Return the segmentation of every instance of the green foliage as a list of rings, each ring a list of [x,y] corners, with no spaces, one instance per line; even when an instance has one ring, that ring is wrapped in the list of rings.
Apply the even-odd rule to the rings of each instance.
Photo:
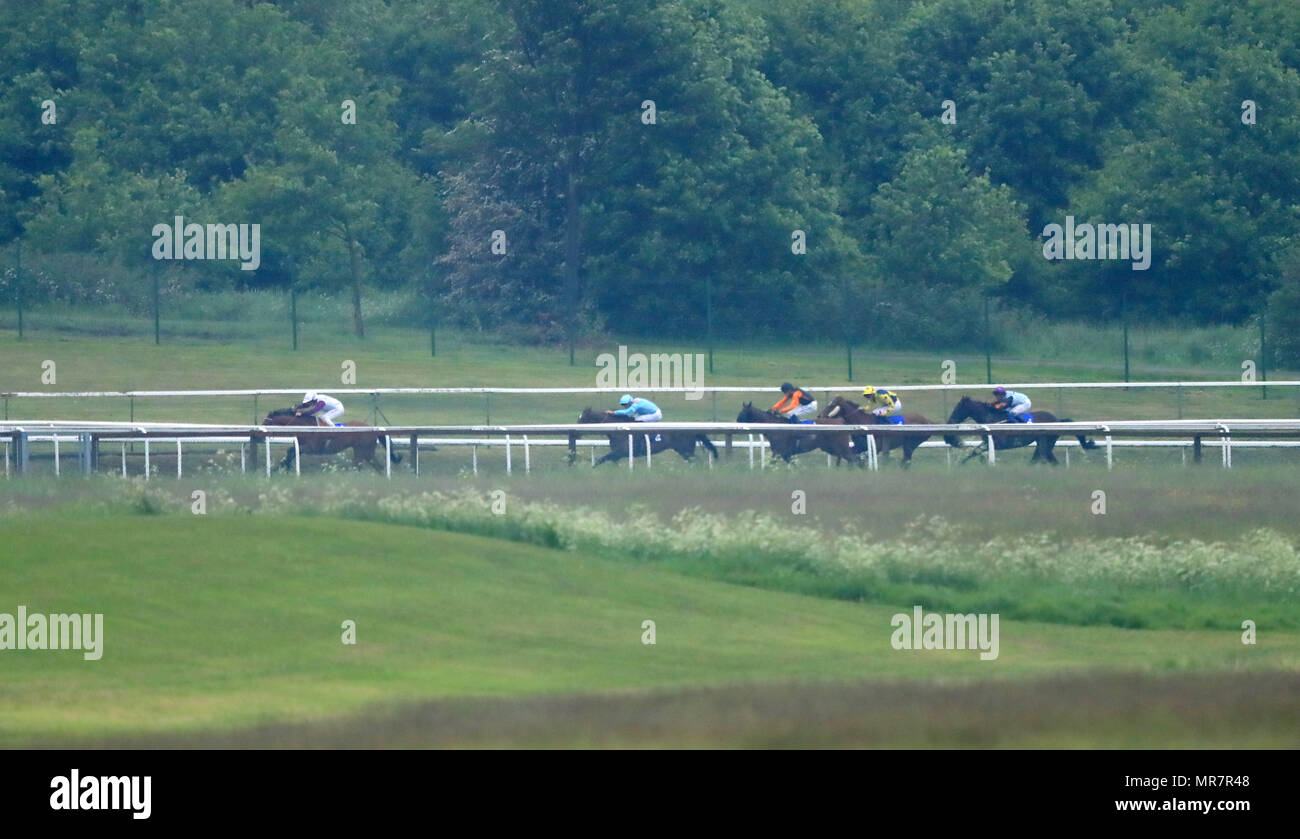
[[[363,335],[362,288],[407,289],[454,323],[546,340],[627,323],[651,324],[660,335],[700,334],[709,315],[719,335],[743,336],[813,323],[824,338],[887,334],[893,343],[981,339],[972,315],[986,292],[1050,317],[1115,318],[1125,299],[1129,316],[1243,324],[1258,316],[1272,292],[1280,324],[1294,307],[1278,267],[1300,226],[1300,14],[1289,0],[1166,3],[1161,0],[927,0],[923,2],[642,0],[615,4],[497,0],[486,8],[469,0],[245,3],[234,0],[162,0],[151,3],[29,1],[7,9],[0,26],[0,245],[22,236],[32,250],[106,258],[129,270],[147,261],[150,225],[180,215],[263,223],[263,266],[251,275],[227,264],[185,265],[182,288],[287,287],[348,291],[354,332]],[[1046,263],[1038,249],[1042,227],[1071,213],[1081,221],[1153,224],[1153,264],[1143,273],[1122,262]],[[489,252],[491,231],[506,231],[508,253]],[[46,98],[58,104],[56,125],[39,120]],[[357,104],[356,125],[339,120],[345,98]],[[790,252],[795,229],[807,235],[807,254]],[[656,103],[655,125],[641,122],[644,100]],[[1255,124],[1241,121],[1244,100],[1257,103]],[[1279,334],[1279,360],[1296,357]],[[939,119],[951,99],[956,122]]]

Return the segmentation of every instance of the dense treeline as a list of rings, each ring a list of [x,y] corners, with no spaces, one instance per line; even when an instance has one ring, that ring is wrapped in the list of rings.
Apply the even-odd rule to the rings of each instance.
[[[1153,318],[1241,324],[1268,311],[1274,344],[1294,360],[1300,331],[1300,7],[1291,0],[792,0],[621,0],[612,4],[577,0],[28,0],[0,11],[0,246],[17,244],[51,293],[74,297],[96,282],[126,296],[142,290],[147,267],[192,288],[256,287],[335,289],[352,295],[356,331],[364,330],[364,288],[417,288],[439,320],[550,340],[608,328],[673,335],[698,334],[710,320],[719,333],[863,338],[915,346],[978,340],[985,297],[1059,318]],[[161,265],[151,258],[152,227],[182,214],[187,221],[261,224],[261,264],[252,272],[231,261]],[[1045,260],[1044,225],[1151,224],[1150,268],[1133,271],[1132,260]],[[9,268],[3,294],[19,294]]]

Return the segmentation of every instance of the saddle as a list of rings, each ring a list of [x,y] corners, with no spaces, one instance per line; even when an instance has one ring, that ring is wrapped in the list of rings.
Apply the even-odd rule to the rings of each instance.
[[[886,417],[886,421],[891,424],[900,425],[905,424],[905,419],[903,415],[899,414]]]

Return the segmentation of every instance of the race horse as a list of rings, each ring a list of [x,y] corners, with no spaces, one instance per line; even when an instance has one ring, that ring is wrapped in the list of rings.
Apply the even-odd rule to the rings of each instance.
[[[344,427],[371,429],[345,432],[327,435],[323,434],[301,434],[296,436],[301,454],[324,455],[336,454],[352,448],[354,465],[360,467],[362,463],[368,463],[377,470],[382,471],[375,459],[375,449],[387,436],[362,423],[346,423]],[[262,424],[268,426],[295,426],[318,427],[315,417],[297,415],[293,409],[281,409],[270,412]],[[293,466],[295,452],[291,447],[280,465],[286,470]],[[389,446],[393,463],[401,463],[401,456],[395,451]]]
[[[998,449],[1010,449],[1036,445],[1031,463],[1045,462],[1055,465],[1059,463],[1054,455],[1054,448],[1059,435],[1050,433],[1032,434],[1033,423],[1020,423],[1026,431],[1025,435],[1003,436],[996,439],[995,444]],[[967,420],[986,425],[1009,422],[1006,413],[992,404],[964,396],[956,405],[948,420],[948,424],[957,424]],[[1031,412],[1035,422],[1072,422],[1070,418],[1059,418],[1045,410],[1036,410]],[[977,447],[969,456],[962,460],[963,464],[987,451],[987,440]],[[1076,435],[1081,447],[1086,450],[1098,448],[1096,444],[1082,435]],[[960,441],[956,435],[945,435],[944,440],[949,446],[960,447]]]
[[[877,451],[887,457],[892,449],[899,448],[903,454],[901,465],[904,469],[909,467],[913,453],[930,435],[925,433],[916,434],[860,435],[862,442],[858,442],[859,437],[855,437],[855,446],[865,450],[865,438],[869,436],[876,437]],[[845,397],[837,396],[831,402],[821,413],[822,418],[841,418],[846,424],[855,425],[882,424],[891,424],[886,418],[875,415]],[[917,413],[903,413],[904,425],[929,424],[930,420]]]
[[[764,432],[773,454],[788,463],[796,455],[820,449],[836,457],[836,466],[846,460],[861,466],[865,465],[860,459],[861,451],[855,448],[850,433],[839,434],[799,433],[803,423],[791,423],[786,416],[771,410],[758,408],[747,402],[743,406],[737,418],[737,423],[753,423],[785,425],[790,431]],[[813,421],[818,424],[843,424],[843,419],[820,417]]]
[[[697,443],[702,444],[715,460],[718,455],[717,449],[706,435],[687,431],[656,431],[651,423],[644,423],[645,431],[608,433],[610,452],[598,459],[592,466],[597,466],[608,461],[616,461],[629,456],[629,433],[632,438],[631,455],[635,457],[646,453],[647,436],[649,438],[650,452],[652,456],[666,450],[672,450],[688,461],[694,457]],[[627,423],[629,418],[609,414],[586,407],[576,420],[581,424],[596,423]],[[569,449],[568,461],[571,466],[577,460],[576,442],[579,433],[570,433],[569,438]]]

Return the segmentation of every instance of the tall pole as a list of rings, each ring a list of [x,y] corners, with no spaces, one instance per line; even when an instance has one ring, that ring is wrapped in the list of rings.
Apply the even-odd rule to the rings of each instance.
[[[152,289],[152,298],[154,321],[155,344],[160,346],[160,295],[158,274],[158,270],[155,264],[151,271]]]
[[[17,302],[18,324],[18,336],[20,340],[24,337],[23,307],[24,305],[24,288],[21,255],[21,239],[18,239],[16,245],[16,257],[17,261],[16,266]]]
[[[990,317],[990,295],[986,292],[984,299],[984,345],[986,360],[986,377],[987,383],[992,384],[991,365],[991,340]]]
[[[1267,308],[1260,313],[1260,360],[1259,369],[1261,382],[1266,382],[1267,378],[1267,356],[1266,333],[1266,326]],[[1261,385],[1262,399],[1267,400],[1267,386]]]
[[[708,370],[711,375],[714,371],[713,358],[714,345],[713,330],[712,293],[711,272],[706,273],[706,326],[708,357]]]
[[[1130,380],[1129,345],[1129,328],[1127,316],[1127,290],[1122,295],[1121,313],[1123,333],[1124,380],[1127,384]]]

